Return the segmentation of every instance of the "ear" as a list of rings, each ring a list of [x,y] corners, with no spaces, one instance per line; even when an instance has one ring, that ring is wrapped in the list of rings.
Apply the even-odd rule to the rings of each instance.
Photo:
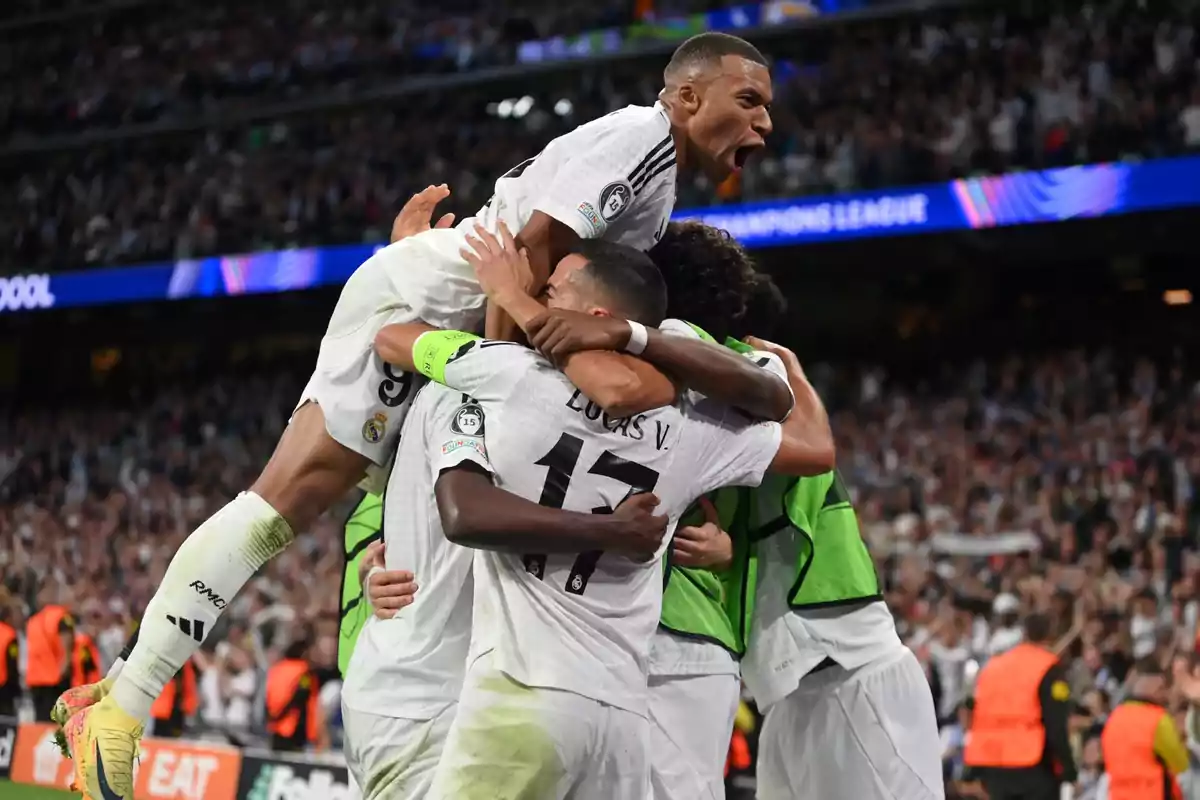
[[[690,81],[680,84],[677,88],[675,93],[678,101],[678,105],[690,115],[694,115],[698,110],[702,101],[702,97],[695,84]]]

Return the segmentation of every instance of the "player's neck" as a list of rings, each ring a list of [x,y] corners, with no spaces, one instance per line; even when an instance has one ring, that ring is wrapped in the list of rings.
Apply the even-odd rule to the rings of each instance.
[[[670,131],[674,145],[676,157],[676,169],[681,172],[687,171],[690,167],[690,162],[688,153],[686,129],[681,115],[666,98],[660,95],[658,102],[664,110],[670,125]]]

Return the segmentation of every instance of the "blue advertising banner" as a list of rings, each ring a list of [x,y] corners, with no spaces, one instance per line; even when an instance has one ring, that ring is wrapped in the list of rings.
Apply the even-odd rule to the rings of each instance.
[[[1200,205],[1200,156],[1135,163],[1113,163],[959,180],[942,184],[824,197],[801,198],[677,211],[675,219],[697,219],[729,231],[748,247],[798,245],[877,237],[1034,224]],[[272,293],[339,285],[382,245],[361,244],[223,256],[146,265],[0,277],[0,313],[132,302]]]

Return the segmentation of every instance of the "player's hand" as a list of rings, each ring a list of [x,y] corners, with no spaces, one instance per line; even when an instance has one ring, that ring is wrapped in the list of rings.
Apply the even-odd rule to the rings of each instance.
[[[697,526],[679,526],[672,541],[672,563],[680,566],[723,569],[729,567],[733,560],[733,543],[728,533],[721,528],[718,514],[712,503],[706,498],[700,498],[698,503],[704,514],[705,522]]]
[[[429,186],[414,195],[409,199],[395,219],[392,226],[390,242],[394,243],[404,238],[431,229],[430,223],[436,205],[450,196],[450,190],[444,183],[436,186]],[[453,213],[447,213],[442,216],[433,227],[438,228],[448,228],[453,224],[455,217]]]
[[[575,352],[587,350],[622,350],[629,341],[631,331],[628,323],[622,320],[560,309],[549,309],[528,323],[527,334],[530,344],[555,363],[560,363],[567,356]]]
[[[620,552],[638,561],[649,561],[654,557],[666,533],[668,522],[668,516],[657,516],[653,513],[659,504],[659,498],[651,493],[645,492],[630,496],[619,505],[611,517],[619,526],[617,534],[607,549]]]
[[[460,254],[473,268],[482,290],[493,301],[502,306],[504,299],[516,296],[528,297],[534,282],[527,251],[523,248],[519,248],[512,234],[504,223],[500,221],[497,234],[493,234],[477,223],[474,234],[467,235],[468,247],[460,250]]]
[[[375,616],[381,619],[390,619],[401,609],[411,604],[418,587],[411,572],[400,570],[386,570],[383,558],[383,542],[372,542],[360,562],[358,570],[360,582],[372,605]]]
[[[804,376],[804,371],[795,353],[781,345],[749,335],[745,340],[746,344],[755,349],[771,353],[780,358],[786,370],[789,375]]]

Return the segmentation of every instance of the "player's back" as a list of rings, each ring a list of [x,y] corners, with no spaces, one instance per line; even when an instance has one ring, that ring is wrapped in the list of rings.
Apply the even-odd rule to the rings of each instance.
[[[542,211],[573,228],[583,238],[602,237],[643,250],[650,249],[665,228],[675,201],[676,155],[669,121],[663,107],[630,105],[584,124],[553,140],[539,153],[514,166],[496,181],[494,195],[476,217],[492,231],[501,219],[515,234],[528,222],[534,211]],[[472,225],[475,220],[463,220],[459,228]]]
[[[480,551],[475,564],[477,587],[472,655],[494,650],[497,667],[527,685],[567,690],[639,712],[643,701],[638,685],[644,672],[648,643],[657,625],[661,598],[661,570],[654,563],[638,563],[625,556],[600,551],[572,555],[516,554]],[[658,491],[661,477],[674,460],[682,419],[678,408],[669,407],[622,419],[609,418],[545,361],[537,360],[515,387],[507,401],[488,408],[487,445],[498,486],[545,506],[587,513],[609,513],[632,492]],[[665,497],[663,513],[673,513]]]
[[[384,499],[385,558],[387,569],[405,569],[419,576],[420,588],[412,604],[388,621],[371,617],[361,633],[348,669],[343,694],[349,708],[382,715],[419,719],[431,717],[456,700],[462,684],[470,636],[472,593],[472,552],[445,540],[433,491],[439,471],[460,463],[482,448],[482,440],[462,433],[457,419],[468,416],[476,406],[465,401],[461,394],[432,383],[419,392],[406,419]]]
[[[477,221],[494,233],[502,220],[515,235],[523,229],[536,210],[547,214],[585,239],[602,238],[648,251],[666,228],[675,203],[676,155],[669,121],[661,106],[629,106],[582,125],[550,142],[540,153],[514,166],[496,181],[494,196],[475,216],[464,219],[455,228],[424,231],[383,248],[357,270],[348,282],[330,325],[330,334],[358,331],[364,318],[402,306],[414,317],[441,328],[474,330],[482,320],[484,299],[472,269],[459,255]]]
[[[749,422],[728,420],[725,408],[700,414],[687,401],[627,418],[612,419],[591,403],[556,368],[531,350],[506,343],[482,342],[461,352],[444,368],[447,384],[480,390],[487,412],[485,441],[498,486],[543,505],[585,513],[609,513],[633,492],[652,491],[662,500],[659,509],[674,524],[696,495],[722,485],[756,485],[778,446],[778,430],[731,441]],[[641,563],[614,553],[594,552],[568,555],[477,553],[475,564],[475,611],[472,640],[472,656],[494,651],[495,666],[526,685],[569,691],[644,714],[647,661],[661,611],[662,573],[658,560],[667,546],[666,539],[653,561]]]

